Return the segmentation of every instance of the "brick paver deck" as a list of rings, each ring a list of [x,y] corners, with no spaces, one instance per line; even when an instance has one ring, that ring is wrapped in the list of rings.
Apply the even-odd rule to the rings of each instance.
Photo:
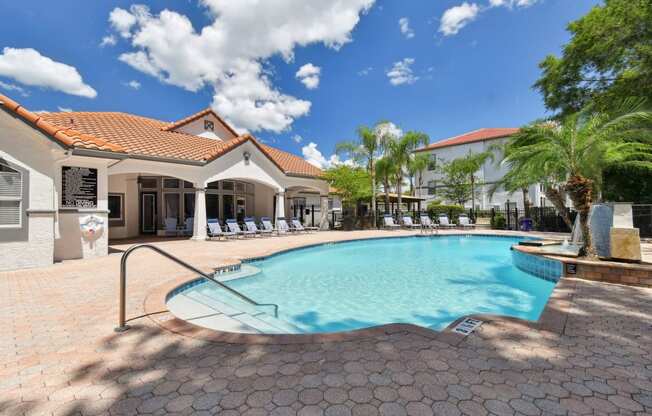
[[[523,323],[498,319],[484,325],[456,346],[412,331],[388,332],[341,342],[282,345],[248,345],[208,342],[172,333],[156,325],[148,316],[131,320],[132,330],[122,334],[112,333],[117,319],[117,280],[119,253],[104,258],[66,262],[49,268],[0,273],[0,415],[41,414],[97,414],[128,415],[143,414],[296,415],[467,415],[614,414],[639,415],[652,414],[652,290],[565,278],[559,288],[570,301],[556,304],[557,313],[568,315],[561,333],[533,330]],[[324,233],[254,241],[216,242],[169,241],[160,245],[207,270],[224,262],[308,243],[384,234],[383,232]],[[142,315],[144,301],[152,287],[190,274],[150,252],[135,253],[129,276],[128,317]]]

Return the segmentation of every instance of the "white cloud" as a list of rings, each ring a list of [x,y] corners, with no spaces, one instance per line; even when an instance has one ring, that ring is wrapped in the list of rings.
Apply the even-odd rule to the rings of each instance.
[[[475,19],[480,11],[480,8],[477,4],[464,2],[461,5],[450,8],[445,11],[441,18],[439,31],[443,33],[445,36],[456,35],[462,28]]]
[[[83,82],[82,78],[76,68],[53,60],[30,48],[21,49],[5,47],[0,55],[0,75],[8,77],[26,85],[48,88],[70,94],[90,98],[96,97],[97,93],[93,88]]]
[[[301,68],[295,73],[296,78],[300,80],[308,89],[315,89],[319,86],[321,72],[321,68],[312,64],[313,63],[308,63],[300,67]]]
[[[375,127],[375,131],[377,136],[387,136],[390,138],[395,139],[399,138],[403,136],[403,131],[398,126],[391,122],[384,122],[379,124]]]
[[[201,0],[200,4],[207,7],[212,23],[196,30],[187,16],[166,9],[153,16],[145,6],[132,6],[129,11],[117,8],[111,13],[110,20],[114,29],[123,36],[130,38],[133,50],[121,55],[120,60],[140,71],[158,78],[163,82],[194,91],[208,86],[214,90],[213,108],[238,128],[254,131],[265,130],[280,132],[288,129],[295,119],[308,113],[312,103],[283,93],[276,88],[264,69],[264,65],[271,56],[280,55],[288,62],[294,58],[294,48],[319,43],[336,50],[351,40],[351,32],[365,12],[370,8],[375,0],[361,0],[309,2],[302,0]]]
[[[402,60],[395,62],[390,70],[386,74],[389,79],[391,84],[395,86],[406,84],[412,84],[417,81],[420,77],[414,75],[411,66],[416,61],[412,58],[406,58]]]
[[[124,84],[126,86],[131,88],[135,90],[139,90],[141,86],[141,83],[135,80],[132,80]]]
[[[302,142],[303,140],[302,136],[295,134],[291,139],[296,143],[298,144]]]
[[[358,75],[361,76],[367,76],[373,69],[374,68],[370,66],[358,71]]]
[[[70,108],[62,107],[58,106],[58,110],[61,112],[71,112],[74,111]]]
[[[103,37],[101,42],[100,45],[101,47],[108,46],[112,46],[116,45],[117,41],[116,37],[113,35],[108,35]]]
[[[403,17],[399,19],[399,25],[401,33],[407,38],[409,39],[414,37],[415,35],[414,31],[409,25],[409,19],[405,17]]]
[[[533,5],[540,0],[489,0],[490,7],[498,7],[502,6],[510,8],[517,7],[529,7]]]
[[[318,148],[316,143],[311,142],[307,145],[302,147],[302,153],[305,160],[309,163],[321,169],[325,169],[333,167],[342,164],[351,166],[355,165],[354,161],[349,159],[344,161],[340,160],[339,156],[333,153],[327,160]]]
[[[29,93],[23,88],[17,85],[0,81],[0,88],[1,88],[7,91],[14,91],[21,95],[21,96],[25,97],[29,96]]]

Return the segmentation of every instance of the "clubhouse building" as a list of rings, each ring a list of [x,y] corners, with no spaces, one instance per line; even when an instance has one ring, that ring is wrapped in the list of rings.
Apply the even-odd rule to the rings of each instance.
[[[146,235],[159,236],[184,235],[197,240],[207,239],[207,218],[217,218],[223,223],[226,219],[250,217],[300,217],[305,224],[328,227],[328,183],[321,179],[320,170],[299,157],[264,144],[249,134],[240,135],[210,108],[175,122],[166,122],[121,112],[82,112],[32,113],[10,98],[0,94],[0,271],[49,265],[56,261],[108,255],[108,239],[138,238]]]

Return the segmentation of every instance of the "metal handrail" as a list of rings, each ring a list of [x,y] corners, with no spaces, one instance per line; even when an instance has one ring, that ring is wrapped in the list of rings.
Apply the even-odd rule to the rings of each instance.
[[[147,248],[171,260],[189,270],[199,275],[205,279],[212,282],[248,303],[258,307],[274,307],[274,316],[278,317],[278,304],[261,304],[251,299],[245,295],[233,289],[180,259],[165,251],[151,244],[141,244],[130,247],[122,255],[120,265],[120,294],[119,317],[119,326],[115,328],[116,333],[125,331],[130,328],[126,323],[126,284],[127,260],[130,254],[135,251],[142,248]]]

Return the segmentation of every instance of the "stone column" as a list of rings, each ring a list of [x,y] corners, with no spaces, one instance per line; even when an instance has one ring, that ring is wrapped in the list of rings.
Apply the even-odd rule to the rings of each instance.
[[[329,230],[329,221],[328,217],[329,213],[328,206],[328,195],[320,195],[320,213],[321,215],[319,225],[320,230]]]
[[[202,188],[196,187],[195,190],[195,205],[194,209],[193,232],[192,240],[197,240],[201,241],[207,239],[207,222],[206,207],[205,188],[201,187]]]
[[[276,209],[275,218],[284,218],[285,216],[285,194],[284,190],[282,190],[276,193]]]

